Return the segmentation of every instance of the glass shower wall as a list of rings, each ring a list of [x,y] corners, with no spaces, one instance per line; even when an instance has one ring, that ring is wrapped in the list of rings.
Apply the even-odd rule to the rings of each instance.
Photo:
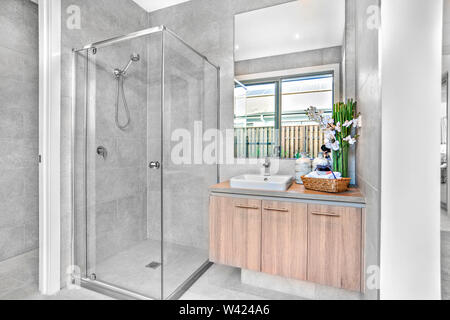
[[[204,264],[208,261],[209,237],[208,219],[209,187],[217,183],[218,175],[217,161],[213,161],[214,152],[208,157],[204,157],[204,151],[209,152],[206,148],[216,141],[204,142],[205,133],[217,133],[218,115],[218,96],[217,69],[170,32],[165,32],[164,37],[164,84],[163,117],[164,122],[163,139],[164,148],[163,169],[163,297],[167,298]]]
[[[83,278],[91,280],[92,284],[104,285],[145,297],[156,299],[168,299],[208,261],[208,187],[218,181],[218,168],[215,162],[203,163],[203,147],[212,145],[203,141],[203,134],[209,129],[217,129],[218,117],[218,70],[170,32],[163,28],[159,31],[145,32],[105,42],[74,53],[74,89],[75,93],[73,133],[74,141],[73,172],[74,186],[74,258]],[[191,141],[180,153],[180,131],[184,141]],[[127,112],[125,104],[129,107],[130,125],[122,129],[118,126],[127,123]],[[120,78],[117,71],[123,71],[131,56],[135,58]],[[191,159],[180,162],[180,157],[186,160],[190,154]]]

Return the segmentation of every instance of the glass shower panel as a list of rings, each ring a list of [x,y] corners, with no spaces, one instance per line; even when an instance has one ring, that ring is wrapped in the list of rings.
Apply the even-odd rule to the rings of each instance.
[[[88,91],[86,179],[87,201],[87,275],[92,279],[139,294],[157,299],[161,299],[161,233],[157,231],[161,224],[161,200],[160,191],[161,171],[151,171],[148,167],[149,159],[159,161],[161,146],[161,88],[161,55],[162,50],[161,33],[119,42],[97,48],[90,57],[91,66],[88,72]]]
[[[218,121],[217,114],[218,97],[217,69],[212,66],[202,57],[169,32],[164,32],[164,53],[163,142],[163,264],[163,299],[167,299],[201,267],[208,262],[208,196],[208,187],[218,182],[218,167],[213,158],[212,143],[203,141],[204,132],[215,135]],[[210,151],[210,157],[204,157],[203,150]]]

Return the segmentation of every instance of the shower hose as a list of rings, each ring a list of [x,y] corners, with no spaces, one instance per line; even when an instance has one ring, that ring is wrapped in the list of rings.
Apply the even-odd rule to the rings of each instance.
[[[126,99],[124,88],[124,76],[122,75],[118,77],[117,78],[117,95],[115,113],[115,120],[116,124],[119,129],[124,130],[129,126],[131,120],[130,113]],[[119,104],[120,96],[122,93],[122,98],[126,115],[126,119],[127,119],[125,124],[121,124],[119,118]]]

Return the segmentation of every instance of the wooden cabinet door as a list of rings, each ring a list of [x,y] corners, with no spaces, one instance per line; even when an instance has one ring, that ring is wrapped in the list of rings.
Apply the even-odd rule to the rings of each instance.
[[[262,272],[300,280],[307,280],[307,204],[270,201],[263,201],[262,209]]]
[[[210,196],[210,206],[209,210],[210,220],[210,261],[216,263],[228,265],[232,263],[233,252],[232,243],[233,233],[232,229],[233,223],[233,213],[232,215],[233,206],[232,199],[229,198]]]
[[[348,207],[342,207],[319,205],[308,205],[308,281],[349,290],[357,291],[361,291],[361,270],[362,256],[361,252],[362,240],[362,213],[361,209]]]
[[[216,263],[228,265],[245,269],[257,271],[261,271],[261,200],[256,200],[220,197],[212,196],[210,200],[210,260]]]

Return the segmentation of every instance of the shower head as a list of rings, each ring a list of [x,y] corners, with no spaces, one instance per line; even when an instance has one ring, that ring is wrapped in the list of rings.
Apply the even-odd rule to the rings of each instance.
[[[140,55],[136,53],[133,53],[130,58],[130,60],[134,62],[138,62],[140,59]]]
[[[140,55],[136,53],[133,53],[130,57],[130,59],[128,63],[124,69],[122,70],[116,69],[115,72],[116,77],[121,75],[125,75],[133,62],[137,62],[140,61]]]

